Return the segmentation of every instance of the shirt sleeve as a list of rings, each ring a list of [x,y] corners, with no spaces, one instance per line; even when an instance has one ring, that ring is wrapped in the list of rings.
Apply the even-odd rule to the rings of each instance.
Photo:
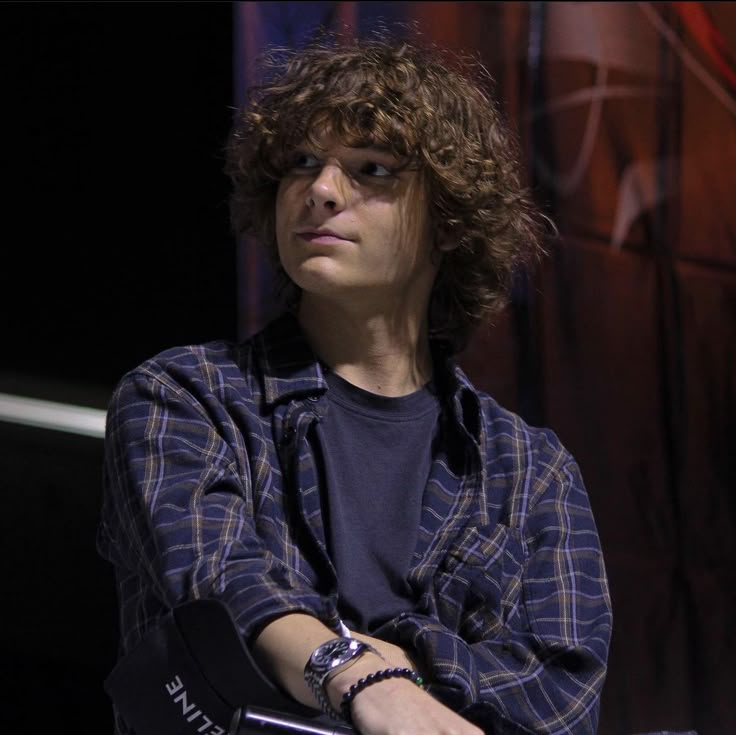
[[[443,625],[432,615],[403,614],[380,633],[414,652],[428,673],[431,693],[493,735],[528,733],[554,735],[596,733],[600,696],[605,677],[612,616],[606,575],[597,531],[577,465],[571,459],[555,472],[529,511],[520,533],[524,556],[518,581],[509,584],[510,597],[503,602],[513,611],[503,626],[484,639],[468,643],[459,633]]]
[[[314,615],[333,628],[339,619],[330,599],[319,595],[264,546],[255,529],[251,480],[246,451],[233,451],[237,429],[221,407],[199,399],[165,373],[160,376],[138,371],[127,375],[115,389],[108,411],[105,447],[105,495],[98,543],[102,554],[116,566],[120,585],[124,643],[134,642],[133,628],[146,628],[148,618],[179,603],[208,597],[226,603],[246,640],[268,621],[284,613],[301,611]]]

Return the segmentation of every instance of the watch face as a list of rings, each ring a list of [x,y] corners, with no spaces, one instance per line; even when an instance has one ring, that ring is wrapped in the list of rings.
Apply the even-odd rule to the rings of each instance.
[[[338,665],[349,658],[351,653],[357,648],[355,639],[337,639],[339,640],[330,641],[317,648],[312,655],[310,664],[314,669],[321,670],[326,670]]]

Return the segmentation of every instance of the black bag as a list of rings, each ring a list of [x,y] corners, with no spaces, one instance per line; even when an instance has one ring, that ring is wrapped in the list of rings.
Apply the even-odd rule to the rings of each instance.
[[[217,600],[198,600],[175,607],[163,620],[160,626],[145,636],[129,654],[120,659],[103,684],[123,720],[139,735],[249,735],[257,733],[308,733],[312,735],[355,735],[355,731],[345,725],[336,724],[319,711],[303,706],[277,689],[260,670],[239,633],[228,608]]]

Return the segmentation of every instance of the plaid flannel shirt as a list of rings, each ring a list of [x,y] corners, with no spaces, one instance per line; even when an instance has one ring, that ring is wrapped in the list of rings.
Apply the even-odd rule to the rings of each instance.
[[[129,650],[174,605],[191,599],[216,598],[228,604],[246,641],[277,615],[299,611],[314,615],[338,633],[340,628],[335,571],[328,554],[320,503],[322,495],[314,451],[315,422],[327,421],[326,380],[294,317],[286,314],[243,344],[216,342],[167,350],[123,376],[110,401],[106,438],[105,493],[98,539],[99,552],[115,566],[120,601],[121,653]],[[430,693],[490,733],[595,733],[611,629],[611,608],[599,539],[578,466],[551,431],[531,427],[472,386],[462,370],[443,359],[434,368],[443,403],[443,436],[453,437],[436,451],[424,496],[418,540],[408,580],[418,600],[413,611],[402,613],[371,634],[405,647],[429,671]]]

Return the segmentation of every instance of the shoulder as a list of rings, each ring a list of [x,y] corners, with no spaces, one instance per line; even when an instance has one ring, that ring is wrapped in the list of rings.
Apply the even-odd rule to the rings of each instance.
[[[115,405],[179,400],[203,410],[216,405],[221,406],[237,402],[257,400],[260,394],[257,363],[254,357],[252,340],[239,343],[226,340],[215,340],[204,343],[174,346],[164,350],[147,359],[123,375],[114,389],[111,404]]]
[[[146,360],[124,375],[117,386],[115,396],[131,391],[141,390],[148,395],[164,392],[168,396],[177,396],[190,402],[245,407],[252,411],[256,406],[269,405],[290,385],[299,382],[299,366],[304,363],[303,371],[310,374],[315,371],[314,358],[309,351],[294,319],[289,315],[283,315],[271,321],[261,330],[242,342],[227,340],[215,340],[203,343],[177,346],[166,349]]]
[[[491,490],[493,501],[500,504],[511,526],[525,523],[530,513],[548,501],[555,503],[570,501],[587,503],[586,493],[580,472],[574,457],[551,428],[531,425],[517,414],[501,406],[494,398],[482,392],[477,392],[482,416],[482,448],[487,487]],[[577,501],[572,496],[580,496]]]
[[[519,415],[503,407],[491,396],[481,391],[477,392],[482,414],[486,448],[498,459],[508,458],[516,465],[532,464],[542,470],[546,469],[551,470],[573,459],[571,455],[555,432],[551,428],[531,425]]]
[[[177,346],[164,350],[148,359],[133,370],[132,374],[143,374],[164,382],[180,382],[184,384],[194,381],[201,381],[213,388],[226,376],[235,377],[243,377],[251,371],[251,360],[252,350],[249,342],[240,344],[223,340],[217,340],[204,343]]]
[[[240,344],[222,339],[205,343],[175,346],[164,350],[147,359],[124,375],[121,380],[122,383],[141,378],[159,382],[176,391],[190,389],[200,384],[213,391],[225,381],[244,380],[252,371],[252,349],[249,341]]]
[[[449,361],[451,378],[449,388],[456,414],[470,434],[474,435],[487,459],[510,470],[535,467],[541,471],[558,467],[573,458],[563,445],[556,433],[550,428],[532,425],[518,414],[504,407],[489,394],[475,387],[468,376],[454,361]]]

